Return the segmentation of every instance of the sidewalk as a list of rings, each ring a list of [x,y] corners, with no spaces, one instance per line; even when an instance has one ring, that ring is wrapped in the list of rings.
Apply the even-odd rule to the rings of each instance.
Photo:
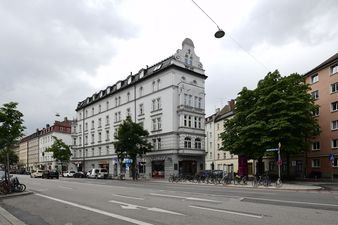
[[[27,224],[23,222],[11,214],[6,210],[0,206],[0,225],[25,225]],[[26,192],[9,194],[7,195],[0,195],[0,200],[4,198],[9,198],[24,195],[32,194],[34,192],[27,191]]]
[[[3,225],[26,225],[25,223],[15,217],[7,211],[0,206],[0,224]]]

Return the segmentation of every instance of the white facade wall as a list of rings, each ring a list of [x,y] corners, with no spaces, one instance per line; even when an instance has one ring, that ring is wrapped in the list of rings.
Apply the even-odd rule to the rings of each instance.
[[[147,154],[147,175],[152,176],[154,171],[167,176],[171,173],[178,173],[180,168],[184,171],[196,170],[190,168],[189,161],[195,166],[204,167],[204,121],[205,81],[206,77],[198,58],[194,53],[194,47],[191,41],[185,40],[181,49],[173,56],[143,71],[151,72],[141,78],[141,72],[135,75],[136,81],[132,81],[127,85],[108,96],[102,96],[97,99],[85,100],[77,110],[76,132],[72,134],[76,140],[76,144],[73,148],[73,162],[77,165],[85,166],[81,169],[87,171],[94,167],[107,166],[111,174],[117,174],[117,158],[113,144],[116,129],[127,116],[128,109],[133,122],[142,123],[144,128],[149,131],[149,141],[155,145],[153,152]],[[165,170],[159,172],[155,170],[154,161],[164,161]],[[189,66],[181,59],[183,53],[194,59]],[[189,127],[184,119],[184,115],[189,115],[192,119]],[[191,138],[191,147],[184,146],[186,137]],[[187,104],[186,96],[192,96],[191,106]],[[201,144],[195,148],[196,137],[200,139]],[[151,71],[157,66],[161,66],[156,73]],[[106,130],[109,130],[109,139],[106,139]],[[195,126],[195,118],[199,118],[199,123]],[[109,116],[109,124],[105,124],[107,116]],[[118,82],[110,88],[118,87]],[[142,114],[139,105],[143,105]],[[101,119],[101,127],[99,127],[99,119]],[[101,131],[101,141],[98,140]],[[130,75],[124,82],[128,82]],[[110,151],[101,151],[108,148]],[[107,110],[107,102],[110,102]],[[95,121],[92,129],[92,121]],[[104,90],[99,92],[100,96]],[[89,129],[86,130],[86,123]],[[94,141],[91,140],[94,134]],[[195,96],[197,101],[195,105]]]

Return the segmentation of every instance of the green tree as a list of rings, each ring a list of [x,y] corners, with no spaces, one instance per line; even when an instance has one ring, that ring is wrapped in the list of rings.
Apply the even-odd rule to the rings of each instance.
[[[137,156],[142,156],[148,152],[150,152],[152,148],[151,144],[147,140],[149,134],[147,130],[146,130],[139,124],[133,122],[129,116],[122,123],[119,127],[117,133],[115,133],[115,137],[116,141],[114,143],[117,155],[121,165],[124,158],[129,157],[132,161],[132,165],[131,167],[133,180],[137,180],[136,172],[137,160],[136,162]]]
[[[0,153],[4,154],[6,153],[10,153],[10,149],[17,143],[19,142],[20,137],[22,137],[25,128],[23,125],[23,115],[19,110],[18,112],[17,107],[18,103],[12,102],[11,102],[4,104],[0,109]],[[6,170],[5,168],[6,173],[8,173],[9,167],[10,162],[8,160],[5,165]],[[6,180],[8,179],[8,175],[6,175]],[[9,158],[9,154],[8,157],[6,155],[7,160]]]
[[[8,155],[9,161],[9,165],[13,165],[17,163],[19,159],[19,158],[15,152],[11,149],[6,149],[0,152],[0,163],[5,164],[7,164],[7,153]]]
[[[72,155],[70,148],[70,146],[69,146],[62,141],[62,139],[58,139],[57,137],[53,136],[54,142],[51,146],[46,149],[46,152],[52,152],[53,154],[53,158],[61,163],[62,166],[69,162],[70,158]]]
[[[252,159],[258,159],[261,165],[262,158],[266,153],[266,149],[271,148],[276,148],[280,142],[282,144],[281,151],[283,155],[287,157],[287,165],[289,160],[290,155],[305,151],[308,147],[311,137],[319,134],[319,126],[313,113],[318,107],[314,104],[314,100],[309,92],[309,86],[304,82],[304,78],[298,74],[292,74],[283,78],[277,70],[272,73],[268,73],[266,77],[258,83],[257,88],[253,90],[243,88],[236,100],[235,115],[233,118],[225,122],[225,130],[222,135],[223,145],[223,150],[229,150],[232,154],[244,155]],[[257,168],[261,174],[261,168]]]

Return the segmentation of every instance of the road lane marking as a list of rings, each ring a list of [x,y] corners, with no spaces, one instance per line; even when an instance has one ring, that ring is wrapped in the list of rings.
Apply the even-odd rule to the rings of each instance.
[[[329,206],[338,207],[338,205],[334,204],[324,203],[305,202],[301,201],[296,201],[282,200],[272,199],[260,198],[248,197],[244,197],[243,200],[248,199],[254,200],[258,200],[274,202],[288,203],[299,204],[315,205],[318,206]]]
[[[120,204],[121,208],[126,209],[145,209],[151,211],[166,213],[171,214],[177,215],[181,215],[183,216],[185,215],[177,212],[166,210],[160,208],[152,207],[148,207],[132,204],[118,201],[112,200],[108,201],[112,203]]]
[[[219,212],[231,214],[236,215],[249,217],[258,218],[263,218],[263,216],[262,215],[258,215],[246,213],[244,213],[232,211],[222,209],[218,209],[203,207],[199,206],[189,205],[189,207],[194,208],[205,210]]]
[[[86,206],[71,202],[60,199],[59,199],[45,195],[39,194],[35,194],[35,195],[49,199],[66,204],[83,209],[94,212],[104,215],[114,218],[132,223],[139,225],[154,225],[152,224],[134,219],[124,216],[112,213],[98,209],[87,206]]]
[[[131,196],[122,195],[118,194],[112,194],[112,196],[115,196],[124,198],[133,199],[140,200],[144,200],[144,198],[135,197]]]
[[[221,201],[219,201],[207,199],[198,198],[192,197],[179,196],[173,195],[160,194],[154,193],[150,193],[150,195],[155,196],[166,197],[175,198],[188,200],[195,201],[213,202],[221,203]]]
[[[73,189],[73,188],[59,185],[58,187],[60,188],[67,189]]]

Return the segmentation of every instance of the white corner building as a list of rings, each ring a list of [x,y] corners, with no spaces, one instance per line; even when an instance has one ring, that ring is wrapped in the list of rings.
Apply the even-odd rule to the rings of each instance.
[[[200,170],[205,169],[205,133],[204,129],[205,105],[205,81],[207,77],[199,58],[195,53],[193,42],[187,37],[182,44],[182,49],[177,50],[175,54],[152,66],[140,69],[138,73],[129,75],[126,79],[118,81],[114,84],[98,92],[78,103],[76,110],[77,118],[72,128],[73,144],[73,156],[72,161],[78,170],[87,171],[93,168],[107,168],[110,174],[118,176],[121,165],[128,175],[130,160],[125,159],[123,164],[119,165],[113,144],[115,132],[124,119],[129,115],[133,121],[142,125],[149,133],[149,140],[153,146],[153,150],[138,161],[139,171],[148,177],[159,178],[166,178],[171,174],[194,174]]]

